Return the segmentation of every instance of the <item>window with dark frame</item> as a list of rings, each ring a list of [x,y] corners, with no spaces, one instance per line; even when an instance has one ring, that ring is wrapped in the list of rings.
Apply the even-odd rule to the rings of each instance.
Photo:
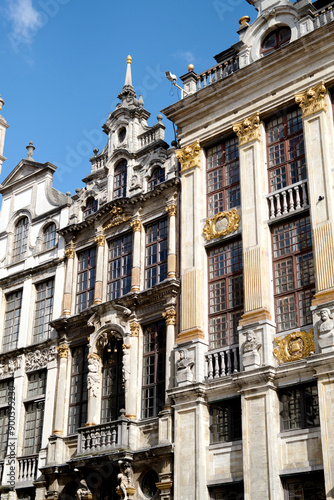
[[[237,330],[238,322],[243,312],[243,283],[242,244],[241,239],[218,247],[213,248],[208,251],[209,283],[209,337],[210,349],[220,348],[238,343],[238,334]]]
[[[23,447],[23,456],[37,454],[41,448],[43,424],[44,409],[46,388],[46,371],[32,372],[28,377],[28,384],[27,397],[25,401],[25,421]]]
[[[324,476],[323,471],[317,472],[308,472],[303,474],[282,478],[282,480],[284,491],[284,500],[324,500],[327,498],[325,489]]]
[[[148,185],[149,191],[151,191],[159,184],[165,181],[165,170],[161,167],[159,166],[153,170],[152,174],[148,181]]]
[[[313,259],[311,229],[310,216],[305,216],[300,218],[282,223],[272,228],[274,287],[275,306],[277,330],[279,332],[285,331],[297,327],[312,324],[312,313],[310,309],[312,296],[315,292],[314,264]]]
[[[56,226],[53,222],[47,225],[48,226],[44,229],[43,236],[43,250],[47,250],[52,248],[55,247],[56,243],[56,239],[57,235],[56,230]]]
[[[319,411],[318,392],[316,383],[312,383],[302,385],[283,388],[279,391],[281,426],[282,431],[294,429],[300,429],[316,427],[320,425]]]
[[[165,218],[146,226],[146,249],[145,282],[146,288],[150,288],[161,282],[167,278],[167,268],[168,246],[168,219]]]
[[[78,428],[84,427],[87,422],[87,412],[88,396],[87,385],[88,363],[88,345],[82,345],[72,348],[72,355],[71,374],[70,385],[69,415],[68,424],[68,434],[72,434],[76,433]]]
[[[96,269],[96,246],[78,253],[78,262],[77,285],[76,305],[77,313],[79,313],[93,304],[94,300]]]
[[[29,223],[28,217],[23,217],[16,223],[14,231],[13,252],[12,257],[14,262],[22,260],[25,256],[27,250]]]
[[[131,288],[132,258],[132,233],[130,233],[112,240],[108,242],[109,253],[108,254],[108,300],[113,300],[122,296],[130,292]]]
[[[267,123],[267,148],[268,164],[269,186],[270,192],[274,192],[301,181],[306,180],[307,176],[306,168],[302,114],[300,108],[287,112],[279,113]]]
[[[210,488],[210,500],[244,500],[244,490],[243,483],[234,483],[212,488]]]
[[[19,332],[21,315],[22,297],[22,289],[17,291],[13,292],[6,295],[6,307],[4,320],[3,339],[2,341],[3,351],[6,352],[17,347]]]
[[[222,143],[207,150],[207,195],[208,217],[212,217],[218,213],[240,206],[240,187],[239,164],[239,157],[238,138],[234,137]]]
[[[102,390],[101,413],[101,423],[104,423],[117,420],[120,415],[120,410],[125,407],[125,397],[122,373],[123,364],[122,363],[122,340],[110,339],[104,350],[102,374]]]
[[[40,342],[45,340],[49,338],[50,333],[51,329],[49,323],[52,319],[53,306],[54,286],[54,279],[52,279],[43,282],[36,285],[36,291],[35,312],[34,317],[33,340],[34,343]]]
[[[4,459],[7,453],[7,449],[9,433],[9,412],[10,408],[9,401],[9,395],[13,390],[13,379],[0,382],[0,459]]]
[[[97,212],[98,206],[98,202],[97,200],[93,198],[89,198],[87,201],[86,206],[84,210],[84,218],[85,218]]]
[[[114,170],[114,174],[113,195],[113,199],[124,197],[126,196],[127,173],[127,161],[125,160],[121,160],[117,165]]]
[[[211,444],[238,440],[242,439],[241,422],[241,398],[239,397],[218,402],[210,405],[210,417],[211,421],[210,430]]]
[[[142,390],[142,418],[146,418],[155,417],[163,409],[165,402],[165,368],[166,346],[166,328],[164,320],[144,327],[143,373]]]
[[[291,36],[291,29],[286,26],[277,29],[273,31],[267,35],[262,43],[261,48],[261,55],[267,55],[286,45],[290,42]]]

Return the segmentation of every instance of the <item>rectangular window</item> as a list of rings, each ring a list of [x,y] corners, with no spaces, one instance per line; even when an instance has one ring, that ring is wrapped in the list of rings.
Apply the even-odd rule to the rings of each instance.
[[[272,231],[274,278],[274,288],[277,330],[279,332],[285,331],[297,327],[312,324],[312,315],[310,309],[312,296],[315,292],[314,265],[313,259],[310,218],[308,216],[296,220],[287,222],[274,227]]]
[[[25,402],[25,423],[23,449],[23,455],[28,455],[37,454],[41,447],[43,425],[44,407],[44,402],[46,390],[46,371],[42,371],[38,372],[34,372],[28,376],[28,382],[27,399],[30,400]]]
[[[155,417],[163,409],[165,401],[165,367],[166,345],[166,329],[164,320],[156,323],[149,325],[144,328],[144,341],[143,364],[142,400],[142,418]]]
[[[1,382],[0,383],[0,459],[4,459],[6,455],[7,450],[8,438],[9,434],[8,432],[9,410],[9,400],[8,395],[13,389],[13,379]]]
[[[3,351],[5,352],[16,348],[17,346],[19,332],[21,311],[22,299],[22,290],[21,290],[11,293],[6,296],[6,308],[4,321],[3,342]]]
[[[36,291],[35,314],[34,319],[33,342],[36,343],[40,342],[49,338],[50,331],[51,329],[49,323],[52,319],[53,304],[54,288],[54,279],[49,280],[36,285]]]
[[[87,357],[88,355],[88,346],[79,346],[72,349],[72,360],[71,371],[70,392],[69,413],[68,430],[68,434],[76,433],[79,427],[84,427],[87,421],[87,404],[88,400],[87,385],[88,361]]]
[[[146,288],[150,288],[161,282],[167,278],[167,267],[168,245],[167,239],[168,231],[168,219],[162,219],[146,227],[146,257],[145,276]]]
[[[242,483],[233,483],[230,484],[213,488],[210,488],[210,500],[244,500],[244,489]]]
[[[210,250],[208,254],[209,276],[209,332],[210,348],[213,349],[224,347],[238,343],[238,337],[237,330],[238,322],[243,312],[243,286],[242,263],[242,243],[240,240],[235,242],[220,246]]]
[[[108,276],[108,300],[113,300],[130,292],[131,288],[132,257],[132,233],[131,233],[110,241],[108,245],[109,249]]]
[[[306,167],[304,146],[303,127],[302,122],[301,111],[299,108],[288,113],[284,113],[270,120],[267,124],[267,144],[268,168],[270,192],[276,191],[298,182],[306,179]]]
[[[307,384],[299,386],[294,386],[282,389],[279,393],[280,403],[281,426],[283,431],[293,429],[299,429],[315,427],[320,425],[319,414],[318,392],[316,384]]]
[[[236,207],[240,206],[239,164],[239,156],[238,139],[235,137],[207,150],[207,191],[208,217],[212,217],[218,213]]]
[[[78,253],[78,262],[77,285],[77,292],[76,303],[77,313],[79,313],[93,304],[94,300],[95,285],[96,271],[96,248],[94,247]]]
[[[284,500],[323,500],[327,499],[325,489],[323,472],[309,472],[298,476],[292,476],[282,479],[284,490]]]
[[[230,441],[239,440],[242,438],[241,425],[241,399],[239,397],[224,401],[223,401],[210,405],[211,425],[210,429],[211,443],[227,442]]]
[[[130,369],[123,364],[123,357],[127,355],[122,353],[122,342],[115,339],[110,339],[104,350],[102,374],[102,390],[101,413],[101,423],[104,423],[117,420],[120,415],[120,410],[125,407],[125,400],[123,376],[124,371]]]

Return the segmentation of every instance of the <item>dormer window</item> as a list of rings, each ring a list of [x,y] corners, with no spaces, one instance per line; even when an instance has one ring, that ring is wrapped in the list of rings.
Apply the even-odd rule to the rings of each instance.
[[[89,198],[87,201],[86,206],[84,210],[84,218],[85,218],[92,214],[96,212],[98,207],[98,201],[93,198]]]
[[[115,168],[114,173],[114,180],[113,197],[114,199],[124,197],[126,196],[126,192],[127,172],[127,161],[125,160],[121,160]]]
[[[25,256],[27,248],[28,236],[29,222],[28,217],[22,217],[17,223],[15,227],[14,233],[13,256],[13,263],[23,259]]]
[[[43,250],[47,250],[54,247],[56,244],[56,225],[53,223],[49,223],[51,224],[48,224],[44,231],[43,236]]]
[[[124,127],[120,128],[120,129],[118,133],[118,139],[120,144],[124,142],[126,137],[126,129],[127,128]]]
[[[290,42],[291,36],[291,31],[289,27],[280,27],[274,31],[270,32],[264,40],[261,47],[261,55],[267,55],[286,45]]]
[[[151,176],[148,181],[148,190],[151,191],[155,188],[155,186],[165,181],[165,172],[163,168],[159,167],[158,167],[154,169]]]

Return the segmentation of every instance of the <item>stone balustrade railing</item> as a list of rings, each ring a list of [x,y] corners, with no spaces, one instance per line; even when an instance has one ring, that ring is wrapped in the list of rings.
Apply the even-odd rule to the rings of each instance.
[[[315,15],[314,19],[313,20],[314,25],[314,29],[317,29],[333,21],[334,19],[334,8],[333,10],[334,3],[333,3],[329,5],[328,5],[324,8],[319,10]]]
[[[105,154],[101,154],[96,156],[95,156],[90,160],[92,165],[92,170],[94,170],[94,171],[104,167],[107,159],[107,155]]]
[[[267,196],[269,215],[269,219],[275,219],[280,216],[290,214],[296,211],[310,207],[309,206],[307,188],[307,181],[301,181],[271,193]]]
[[[38,474],[38,455],[33,455],[29,456],[18,458],[18,482],[31,483],[37,478]]]
[[[78,429],[78,454],[85,454],[114,449],[122,447],[127,447],[128,443],[128,419],[122,416],[120,420],[108,423]]]
[[[238,70],[239,68],[239,60],[237,56],[230,59],[207,70],[197,75],[197,91],[208,86],[217,81],[222,79]]]
[[[235,346],[236,347],[226,347],[214,352],[206,354],[207,366],[207,379],[210,380],[221,378],[231,374],[239,372],[240,368],[239,347]]]
[[[140,142],[140,147],[144,147],[155,142],[159,140],[164,140],[165,134],[165,127],[161,123],[157,123],[157,124],[150,128],[149,130],[138,136],[138,138]]]

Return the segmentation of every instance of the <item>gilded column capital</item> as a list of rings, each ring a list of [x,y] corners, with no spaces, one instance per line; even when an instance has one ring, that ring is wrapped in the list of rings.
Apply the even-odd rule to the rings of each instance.
[[[135,321],[130,324],[130,328],[131,336],[134,337],[138,337],[139,333],[139,327],[140,327],[139,323]]]
[[[303,118],[313,114],[321,110],[326,111],[326,97],[327,91],[323,80],[320,83],[311,88],[301,93],[295,95],[295,100],[297,104],[301,107],[303,115],[302,114]]]
[[[181,172],[188,170],[195,167],[200,167],[200,153],[201,149],[199,140],[196,140],[195,142],[181,149],[175,151],[176,158],[180,161],[181,165]]]
[[[169,205],[165,207],[165,211],[167,212],[169,217],[176,216],[177,210],[176,205],[174,204],[170,204],[172,205]]]
[[[74,259],[74,257],[75,251],[73,247],[68,247],[70,248],[65,249],[65,257],[68,259]]]
[[[167,326],[170,325],[175,325],[176,323],[176,313],[175,308],[170,308],[172,309],[169,309],[161,315],[165,318]]]
[[[98,235],[95,239],[94,241],[96,242],[98,247],[104,247],[105,245],[105,236],[103,235]]]
[[[95,359],[99,361],[100,363],[101,361],[101,360],[100,356],[96,353],[90,353],[92,354],[88,354],[87,359]]]
[[[134,232],[140,232],[142,227],[141,221],[138,219],[135,220],[130,223],[130,224],[133,229]]]
[[[67,358],[68,354],[69,346],[67,345],[61,345],[57,347],[58,354],[59,358]]]
[[[237,135],[239,139],[239,146],[246,144],[255,140],[261,140],[260,122],[259,113],[257,113],[244,120],[233,125],[233,130]]]

